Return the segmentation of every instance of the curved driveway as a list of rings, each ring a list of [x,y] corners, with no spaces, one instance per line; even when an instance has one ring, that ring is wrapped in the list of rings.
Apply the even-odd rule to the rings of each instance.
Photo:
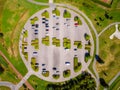
[[[114,25],[116,24],[120,24],[120,22],[116,22],[114,23],[113,23],[104,28],[98,35],[98,37],[107,30],[109,30],[107,29]]]
[[[12,90],[15,90],[15,85],[9,82],[3,81],[1,83],[0,81],[0,86],[4,86],[8,87]]]

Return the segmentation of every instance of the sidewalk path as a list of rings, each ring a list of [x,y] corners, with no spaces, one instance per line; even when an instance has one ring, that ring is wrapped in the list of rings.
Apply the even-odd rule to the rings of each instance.
[[[0,52],[0,56],[2,56],[6,61],[12,69],[16,74],[20,80],[21,79],[24,77],[16,70],[16,69],[13,65],[1,51]],[[26,86],[29,87],[30,90],[34,90],[32,86],[27,82],[25,82]]]

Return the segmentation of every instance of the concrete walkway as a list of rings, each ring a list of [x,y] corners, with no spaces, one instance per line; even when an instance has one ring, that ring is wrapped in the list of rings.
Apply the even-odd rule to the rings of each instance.
[[[120,39],[120,31],[118,29],[118,24],[115,25],[116,30],[110,37],[110,39],[113,39],[115,37],[119,39]]]

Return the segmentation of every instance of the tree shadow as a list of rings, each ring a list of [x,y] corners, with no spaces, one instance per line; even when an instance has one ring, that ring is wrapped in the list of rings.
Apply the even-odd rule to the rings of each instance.
[[[103,78],[99,78],[100,83],[103,87],[108,88],[109,86],[105,81]]]
[[[104,61],[97,55],[95,55],[95,59],[96,59],[98,63],[103,64],[104,64]]]

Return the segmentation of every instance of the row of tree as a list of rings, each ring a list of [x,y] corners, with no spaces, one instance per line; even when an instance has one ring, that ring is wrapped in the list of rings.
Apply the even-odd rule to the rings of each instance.
[[[91,74],[87,73],[89,72],[83,71],[85,72],[81,72],[83,73],[79,75],[75,78],[71,79],[68,81],[63,82],[59,83],[52,83],[47,85],[46,90],[95,90],[96,86],[96,84],[94,78],[91,77]]]

